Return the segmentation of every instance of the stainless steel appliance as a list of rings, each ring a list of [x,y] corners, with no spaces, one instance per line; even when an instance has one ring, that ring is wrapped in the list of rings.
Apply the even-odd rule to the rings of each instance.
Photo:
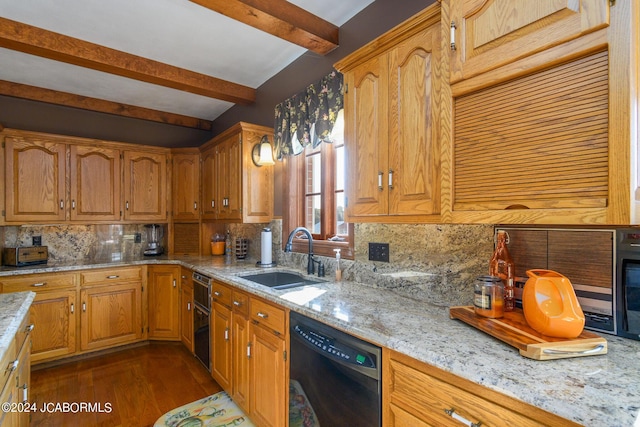
[[[616,323],[617,335],[637,340],[640,339],[640,228],[617,229],[616,259],[617,271],[616,284],[617,288],[616,295]]]
[[[48,259],[48,246],[33,246],[29,247],[23,247],[3,248],[3,264],[9,266],[24,266],[42,264],[46,264]]]
[[[210,371],[210,339],[209,328],[211,301],[211,278],[196,272],[192,275],[194,291],[194,350],[196,358]]]
[[[146,238],[147,242],[147,246],[144,251],[144,255],[149,256],[161,255],[165,251],[162,245],[163,233],[163,226],[158,224],[146,224],[145,226],[147,234]]]
[[[290,393],[296,392],[296,386],[302,389],[321,426],[380,427],[381,420],[381,348],[351,336],[293,311],[290,316]],[[297,412],[290,407],[290,424]]]

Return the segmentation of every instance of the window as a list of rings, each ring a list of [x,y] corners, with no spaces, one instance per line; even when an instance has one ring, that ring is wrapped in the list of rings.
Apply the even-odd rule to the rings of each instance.
[[[285,157],[285,171],[288,193],[284,197],[289,203],[283,223],[283,245],[291,230],[300,225],[311,231],[314,241],[314,254],[335,257],[334,248],[342,248],[341,257],[349,259],[353,259],[353,226],[345,221],[345,151],[343,137],[343,126],[342,113],[341,111],[332,131],[333,143],[322,143],[315,148],[309,144],[300,155]],[[304,239],[294,239],[293,251],[307,253],[309,243]]]

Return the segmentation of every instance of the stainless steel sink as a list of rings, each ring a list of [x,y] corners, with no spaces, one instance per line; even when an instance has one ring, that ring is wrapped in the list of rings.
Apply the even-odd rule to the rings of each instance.
[[[269,272],[239,276],[242,278],[277,290],[284,289],[293,288],[316,283],[320,283],[322,281],[307,278],[297,273],[278,271],[272,271],[274,272]]]

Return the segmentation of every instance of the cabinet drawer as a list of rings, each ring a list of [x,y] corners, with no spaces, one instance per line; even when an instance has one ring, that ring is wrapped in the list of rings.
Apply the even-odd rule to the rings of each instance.
[[[211,295],[212,300],[226,306],[230,308],[232,301],[232,288],[219,282],[214,281],[212,284]]]
[[[130,267],[128,268],[102,269],[84,271],[80,273],[81,281],[81,285],[84,286],[96,284],[121,283],[131,281],[142,281],[142,267]]]
[[[234,311],[235,312],[243,314],[248,317],[249,309],[249,298],[247,294],[243,292],[234,289],[232,293],[232,303]]]
[[[77,274],[57,274],[53,275],[49,274],[35,274],[25,276],[10,278],[3,278],[0,282],[4,293],[27,291],[36,291],[34,292],[64,288],[75,287],[77,282]]]
[[[250,299],[251,319],[271,329],[278,334],[284,334],[285,330],[285,320],[286,320],[284,308],[276,306],[259,299],[251,297]]]
[[[387,352],[385,358],[386,372],[383,373],[385,380],[386,405],[390,408],[400,408],[434,425],[460,425],[454,418],[462,417],[478,425],[505,426],[576,426],[573,422],[504,395],[405,356],[394,353],[390,356]]]

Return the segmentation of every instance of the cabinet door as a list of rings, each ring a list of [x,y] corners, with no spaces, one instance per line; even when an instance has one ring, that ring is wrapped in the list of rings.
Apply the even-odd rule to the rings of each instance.
[[[389,52],[389,119],[389,211],[389,215],[426,215],[440,213],[440,118],[441,100],[440,90],[441,80],[435,70],[440,66],[440,26],[434,25],[401,43]]]
[[[76,289],[70,289],[42,292],[38,292],[30,309],[30,322],[35,326],[31,333],[32,349],[31,361],[37,362],[56,358],[75,353],[76,349]]]
[[[179,296],[178,283],[180,271],[180,267],[176,266],[148,266],[148,306],[149,338],[156,339],[178,340],[180,338],[179,323]]]
[[[202,160],[202,172],[201,176],[202,194],[202,219],[215,219],[217,211],[216,199],[217,195],[217,183],[216,147],[212,147],[202,152],[201,156]]]
[[[172,171],[173,189],[171,198],[173,215],[173,220],[197,220],[199,216],[200,201],[199,196],[200,176],[199,169],[200,165],[199,156],[196,152],[196,154],[175,154],[172,161],[173,167]]]
[[[5,140],[6,208],[6,221],[60,221],[66,219],[66,144],[37,140],[26,141],[22,139],[7,136]]]
[[[192,352],[194,351],[194,347],[193,343],[194,333],[193,328],[194,324],[193,309],[193,287],[190,270],[182,269],[181,274],[180,313],[180,323],[181,339],[184,345]]]
[[[132,342],[141,339],[143,335],[142,326],[142,286],[140,282],[125,284],[116,284],[85,289],[81,290],[81,302],[82,306],[81,321],[81,350],[92,350]]]
[[[370,60],[346,73],[344,78],[347,90],[345,97],[345,144],[347,168],[350,172],[347,191],[347,216],[367,216],[386,215],[388,210],[388,75],[387,56],[381,56]]]
[[[251,335],[250,375],[252,379],[251,386],[250,411],[251,417],[261,426],[281,427],[286,425],[287,420],[286,405],[287,388],[285,386],[287,366],[284,355],[286,348],[285,340],[275,335],[271,332],[257,325],[250,325]]]
[[[142,220],[151,221],[166,220],[167,214],[167,181],[167,159],[165,154],[149,152],[124,151],[124,165],[125,169],[124,176],[125,204],[124,220]]]
[[[19,403],[23,403],[32,402],[30,386],[31,377],[30,372],[31,372],[30,365],[31,361],[30,356],[30,343],[26,342],[22,347],[18,356],[18,368],[15,374],[16,382],[15,380],[16,402]],[[22,411],[17,413],[17,427],[29,427],[30,423],[30,413],[27,411]],[[0,425],[4,425],[1,422]]]
[[[120,151],[104,147],[70,145],[70,160],[71,220],[119,220],[121,212],[120,201],[121,174]]]
[[[242,149],[243,153],[242,166],[242,217],[243,223],[268,223],[273,217],[274,203],[273,199],[274,185],[274,167],[269,166],[263,167],[259,167],[254,164],[252,160],[252,151],[254,146],[259,143],[264,135],[266,135],[273,147],[273,129],[268,134],[266,130],[262,131],[244,130],[242,137]]]
[[[239,133],[233,135],[226,139],[217,146],[217,172],[218,188],[217,186],[218,219],[242,219],[242,152],[241,137]]]
[[[249,327],[249,320],[247,316],[236,312],[234,308],[232,319],[232,347],[232,399],[242,410],[248,413],[250,410],[250,388],[251,384],[250,377],[250,367],[248,355],[248,347],[250,342]]]
[[[214,303],[212,307],[210,324],[211,338],[211,372],[212,376],[223,389],[231,393],[231,377],[232,373],[231,368],[232,355],[231,332],[231,309],[218,303]]]
[[[534,53],[565,42],[609,25],[609,2],[600,0],[556,0],[550,1],[508,0],[449,0],[450,18],[447,22],[453,21],[456,27],[455,34],[456,49],[451,52],[451,82],[456,82],[493,69]]]

